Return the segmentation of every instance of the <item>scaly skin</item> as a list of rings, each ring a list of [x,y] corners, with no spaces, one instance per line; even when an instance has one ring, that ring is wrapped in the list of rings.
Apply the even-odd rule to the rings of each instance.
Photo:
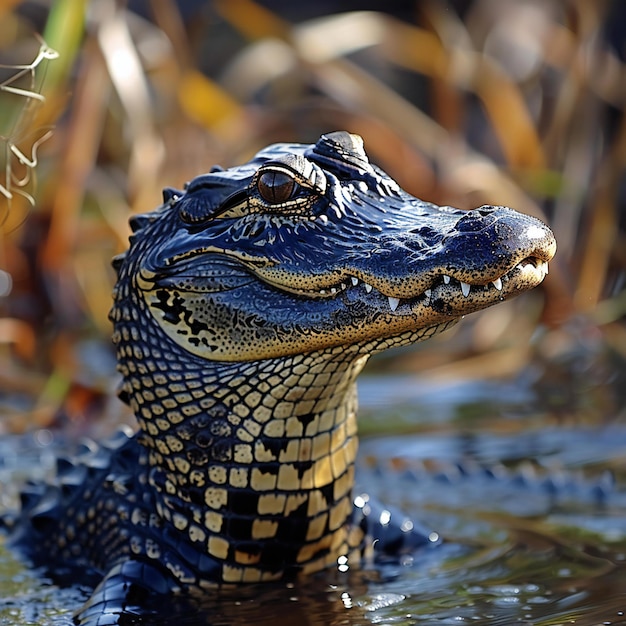
[[[503,207],[483,207],[469,213],[425,203],[403,192],[392,179],[369,163],[359,136],[332,132],[311,146],[280,144],[264,149],[250,163],[224,171],[218,168],[193,180],[184,191],[166,190],[164,204],[153,213],[133,218],[130,250],[115,261],[119,276],[111,315],[123,392],[139,420],[139,434],[88,454],[82,463],[62,466],[58,491],[32,489],[16,529],[17,540],[35,562],[73,570],[86,567],[104,579],[77,619],[84,624],[116,623],[117,615],[153,611],[155,598],[174,592],[185,599],[217,584],[265,581],[314,572],[344,559],[356,561],[383,530],[352,505],[354,462],[357,451],[355,379],[371,353],[429,338],[455,323],[461,316],[499,302],[540,284],[556,248],[552,232],[540,222]],[[419,531],[398,532],[381,549],[410,549],[429,542]]]

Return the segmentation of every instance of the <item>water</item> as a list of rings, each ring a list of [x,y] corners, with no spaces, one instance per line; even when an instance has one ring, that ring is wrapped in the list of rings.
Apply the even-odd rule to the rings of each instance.
[[[531,624],[536,626],[626,624],[626,497],[623,493],[626,428],[618,421],[598,427],[583,423],[565,424],[536,408],[531,388],[490,383],[419,385],[409,379],[369,377],[360,384],[362,431],[358,487],[392,508],[400,508],[425,527],[439,533],[445,540],[444,545],[408,556],[402,562],[320,574],[301,583],[249,587],[208,599],[202,613],[181,614],[178,624],[344,625],[391,624]],[[61,589],[25,566],[0,544],[0,625],[69,626],[72,612],[85,600],[88,590],[73,587]],[[47,433],[0,439],[1,505],[5,506],[16,497],[12,487],[28,475],[49,473],[58,444]]]

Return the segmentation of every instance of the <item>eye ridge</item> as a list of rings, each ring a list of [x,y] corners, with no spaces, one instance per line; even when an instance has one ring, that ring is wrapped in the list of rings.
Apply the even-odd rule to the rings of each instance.
[[[269,170],[261,173],[257,180],[257,189],[262,199],[271,204],[281,204],[291,199],[299,188],[299,186],[293,178],[286,172],[274,170]]]

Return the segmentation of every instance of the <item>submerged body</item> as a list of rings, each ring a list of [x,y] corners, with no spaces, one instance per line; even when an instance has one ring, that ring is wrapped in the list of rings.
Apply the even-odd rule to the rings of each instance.
[[[402,191],[393,180],[369,163],[359,137],[341,132],[325,135],[312,146],[281,144],[268,147],[246,165],[197,177],[182,191],[167,190],[164,204],[153,213],[133,218],[130,250],[115,262],[119,276],[111,316],[125,398],[137,416],[140,431],[85,453],[85,458],[61,463],[57,486],[30,488],[23,498],[24,510],[15,527],[14,538],[35,563],[71,573],[86,568],[103,579],[78,618],[82,624],[114,623],[119,614],[152,611],[155,599],[173,593],[185,598],[220,584],[265,581],[314,572],[342,560],[358,560],[377,537],[380,550],[396,552],[429,543],[428,538],[400,520],[391,526],[353,503],[354,461],[357,453],[355,379],[371,353],[426,339],[452,325],[463,315],[491,305],[539,284],[556,249],[552,232],[540,222],[503,207],[482,207],[469,213],[425,203]]]

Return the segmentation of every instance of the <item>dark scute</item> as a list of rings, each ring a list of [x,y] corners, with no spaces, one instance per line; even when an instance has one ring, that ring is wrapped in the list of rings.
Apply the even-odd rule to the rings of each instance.
[[[120,272],[119,271],[126,257],[126,252],[124,252],[113,257],[111,261],[112,266],[116,272]]]
[[[46,484],[29,482],[23,487],[20,493],[20,501],[22,510],[26,511],[32,508],[40,501],[46,490]]]
[[[133,233],[135,233],[144,228],[149,224],[152,218],[150,214],[137,214],[129,217],[129,224]]]
[[[333,158],[338,158],[359,168],[368,170],[371,168],[361,140],[356,136],[344,131],[337,131],[323,135],[315,145],[314,151],[319,154]]]
[[[184,192],[171,187],[165,187],[162,192],[163,198],[163,203],[168,203],[174,200],[183,195]]]

